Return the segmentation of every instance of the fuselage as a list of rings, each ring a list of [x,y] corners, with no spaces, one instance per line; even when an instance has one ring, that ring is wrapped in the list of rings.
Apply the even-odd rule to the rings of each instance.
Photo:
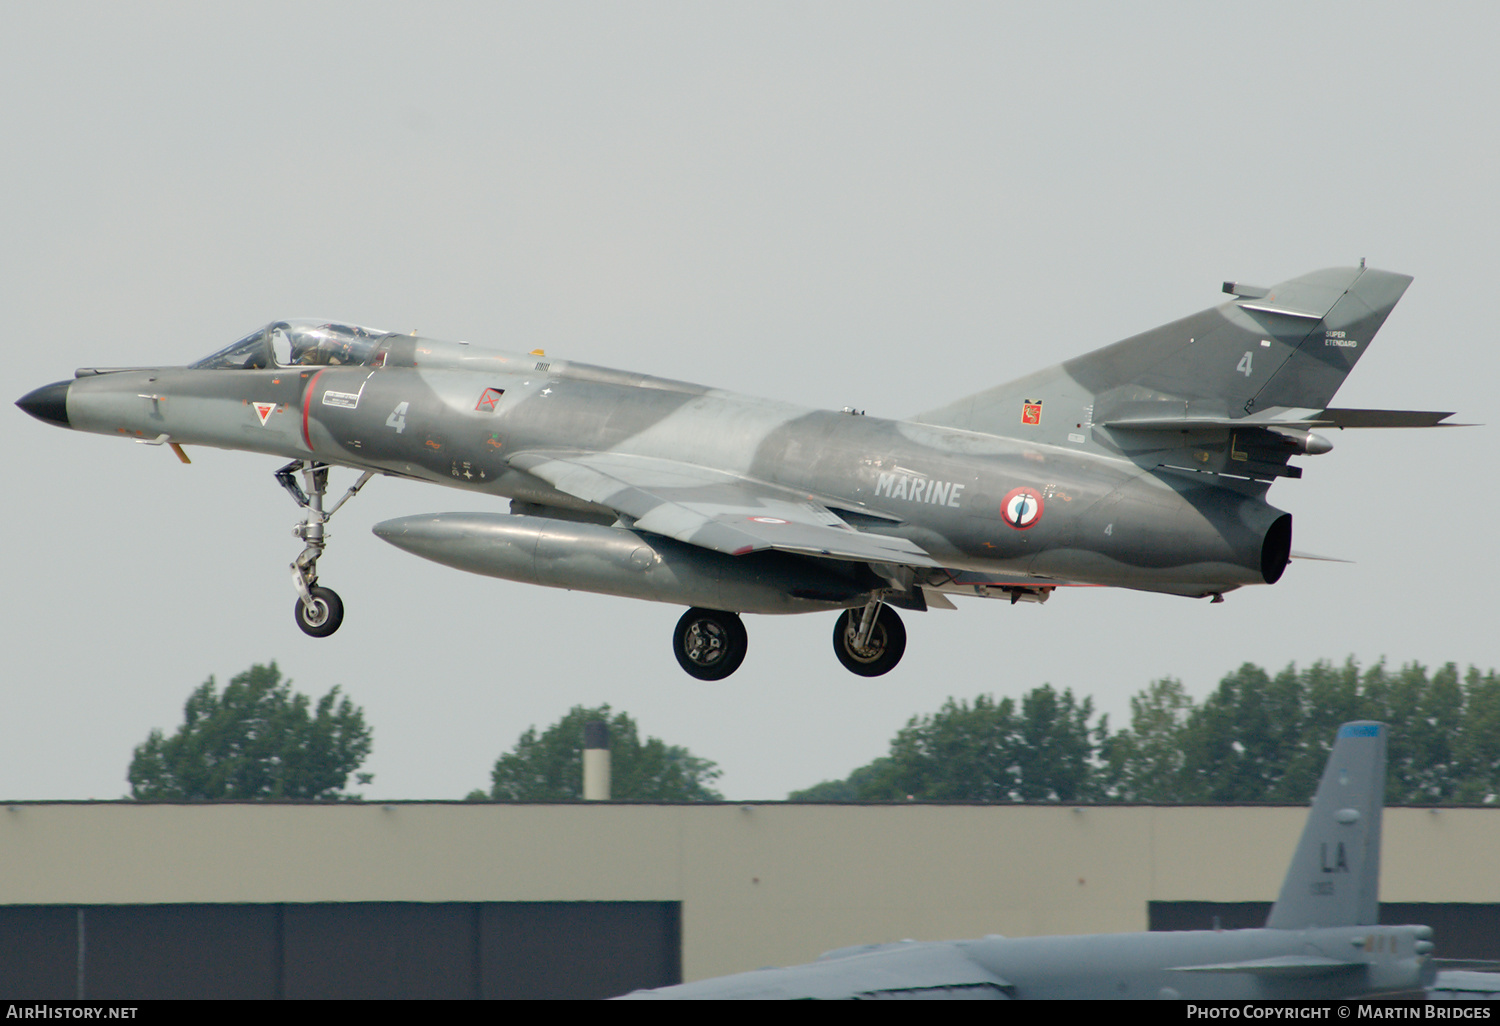
[[[952,571],[1031,577],[1040,582],[1116,585],[1202,596],[1275,579],[1284,561],[1289,538],[1288,517],[1253,496],[1148,471],[1130,460],[993,435],[816,409],[650,376],[418,337],[385,335],[361,362],[259,367],[179,367],[83,374],[66,387],[67,425],[86,431],[258,452],[409,477],[560,510],[610,515],[509,464],[508,458],[523,451],[615,452],[677,461],[735,474],[799,500],[826,503],[864,530],[911,538]]]
[[[627,995],[636,999],[831,999],[880,996],[1037,999],[1327,1000],[1417,991],[1433,978],[1431,929],[1423,926],[1367,926],[1296,930],[1261,929],[1010,938],[996,937],[954,942],[903,942],[832,953],[813,963],[785,968],[769,968]]]

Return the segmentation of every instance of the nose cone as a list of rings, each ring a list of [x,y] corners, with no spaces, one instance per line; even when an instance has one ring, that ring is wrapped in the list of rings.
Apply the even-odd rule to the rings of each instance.
[[[68,380],[64,380],[38,388],[22,397],[15,404],[29,414],[39,419],[65,427],[70,427],[66,404],[68,390],[72,382]]]

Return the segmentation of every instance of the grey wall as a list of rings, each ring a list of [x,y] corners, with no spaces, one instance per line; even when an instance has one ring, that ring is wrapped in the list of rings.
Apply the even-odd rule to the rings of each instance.
[[[0,908],[0,994],[19,999],[339,998],[350,999],[603,998],[638,988],[681,983],[679,908],[671,902],[573,902],[453,903],[353,902],[306,904],[182,904],[99,906],[16,906]]]

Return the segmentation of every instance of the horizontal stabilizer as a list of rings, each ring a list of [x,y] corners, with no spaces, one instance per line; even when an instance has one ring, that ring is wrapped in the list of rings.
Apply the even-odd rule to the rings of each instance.
[[[1330,975],[1362,968],[1364,962],[1342,961],[1322,956],[1299,954],[1225,963],[1172,967],[1168,971],[1180,972],[1239,973],[1280,977],[1313,977]]]
[[[1325,422],[1316,420],[1286,419],[1235,418],[1219,416],[1196,416],[1192,417],[1129,417],[1112,419],[1100,425],[1111,429],[1137,431],[1189,431],[1289,427],[1302,428],[1322,426],[1328,426]]]
[[[1099,425],[1112,429],[1136,431],[1196,431],[1221,429],[1276,428],[1293,428],[1302,429],[1320,427],[1351,428],[1403,428],[1469,426],[1443,423],[1453,412],[1337,409],[1332,408],[1319,411],[1281,410],[1240,417],[1191,415],[1168,416],[1129,415],[1110,419]]]
[[[1404,428],[1470,426],[1474,425],[1441,423],[1455,414],[1451,412],[1344,409],[1329,408],[1319,415],[1319,420],[1325,424],[1341,428],[1382,428],[1397,427]]]

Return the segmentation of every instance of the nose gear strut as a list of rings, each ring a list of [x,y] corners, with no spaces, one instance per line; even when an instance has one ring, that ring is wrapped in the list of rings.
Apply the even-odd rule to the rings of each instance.
[[[290,566],[298,596],[294,614],[298,627],[311,637],[327,637],[337,630],[343,619],[342,601],[335,592],[317,584],[317,563],[328,543],[324,524],[375,475],[373,471],[365,471],[332,508],[325,511],[323,507],[330,469],[328,464],[295,459],[274,474],[278,482],[306,513],[300,523],[294,527],[293,534],[305,542],[305,547]],[[300,471],[306,491],[297,483],[296,476]]]

